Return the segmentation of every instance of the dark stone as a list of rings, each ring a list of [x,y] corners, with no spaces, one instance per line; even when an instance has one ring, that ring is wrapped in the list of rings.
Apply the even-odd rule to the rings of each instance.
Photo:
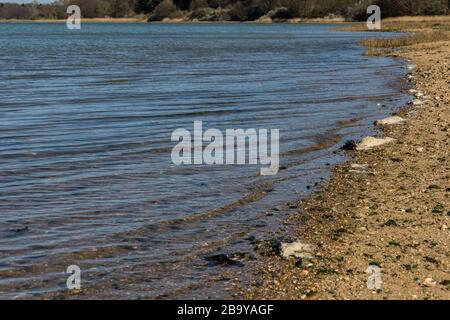
[[[277,240],[278,239],[274,239],[271,241],[271,245],[273,252],[277,255],[281,255],[281,241]]]
[[[27,226],[25,227],[12,230],[13,232],[20,233],[24,232],[29,231],[29,227]]]
[[[245,240],[249,241],[252,245],[253,244],[257,243],[257,240],[255,236],[250,236],[245,239]]]
[[[244,265],[240,261],[232,259],[231,257],[226,254],[216,254],[218,255],[213,255],[205,257],[205,261],[206,259],[210,264],[210,266],[216,266],[220,265],[225,266],[237,266],[241,267]]]
[[[389,219],[384,225],[386,226],[397,227],[398,225],[398,224],[395,220],[391,219]]]
[[[357,145],[355,141],[353,140],[347,140],[344,144],[341,149],[344,150],[356,150]]]

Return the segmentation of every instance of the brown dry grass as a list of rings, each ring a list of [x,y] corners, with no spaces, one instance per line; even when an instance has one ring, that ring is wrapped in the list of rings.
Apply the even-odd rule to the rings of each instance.
[[[450,32],[441,30],[435,31],[428,31],[417,33],[411,34],[406,36],[394,38],[389,38],[371,39],[363,41],[362,44],[370,48],[390,48],[403,47],[421,43],[425,43],[450,40]]]
[[[382,27],[392,31],[405,31],[403,30],[413,31],[422,30],[420,31],[429,30],[434,30],[439,29],[450,30],[450,16],[420,16],[412,17],[404,16],[406,17],[401,17],[384,19],[383,22],[384,26]]]
[[[425,17],[419,16],[417,17],[402,17],[386,19],[382,21],[382,31],[389,31],[408,32],[409,34],[405,36],[392,38],[371,39],[363,41],[362,44],[368,48],[363,55],[370,56],[377,56],[390,55],[396,52],[394,49],[402,48],[417,44],[444,41],[450,41],[450,16]],[[365,24],[357,24],[345,29],[348,30],[365,30]]]
[[[422,16],[408,17],[410,16],[392,18],[382,19],[382,31],[393,32],[413,32],[418,31],[422,32],[426,31],[443,30],[450,30],[450,16]],[[365,22],[359,22],[351,24],[351,26],[336,28],[336,30],[345,31],[371,31],[368,30]]]

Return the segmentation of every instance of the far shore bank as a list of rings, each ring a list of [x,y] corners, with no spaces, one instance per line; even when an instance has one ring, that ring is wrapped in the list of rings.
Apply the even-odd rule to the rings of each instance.
[[[265,20],[243,21],[206,21],[179,19],[174,19],[166,18],[161,21],[148,21],[148,16],[139,16],[141,17],[118,18],[82,18],[80,23],[145,23],[158,24],[162,23],[199,24],[222,24],[226,23],[235,24],[307,24],[345,24],[350,26],[339,27],[335,30],[346,31],[368,31],[365,22],[348,20],[341,18],[296,18],[284,20],[275,20],[271,21]],[[382,24],[382,31],[404,31],[409,32],[420,31],[425,28],[430,29],[448,26],[450,18],[450,16],[403,16],[405,17],[389,18],[383,19]],[[66,23],[66,19],[35,19],[31,20],[17,19],[0,19],[0,23]]]
[[[357,22],[347,21],[343,19],[324,19],[320,18],[314,19],[291,19],[283,21],[241,21],[206,21],[188,20],[180,19],[171,19],[167,18],[160,21],[155,21],[149,22],[147,18],[82,18],[80,23],[149,23],[153,24],[170,23],[209,24],[225,24],[223,23],[238,24],[242,23],[249,24],[274,24],[278,23],[295,24],[342,24],[340,23],[351,24],[355,23]],[[0,19],[0,23],[66,23],[66,19],[38,19],[32,20],[10,19]]]
[[[147,23],[147,18],[82,18],[80,23]],[[39,19],[31,20],[11,19],[0,19],[0,23],[66,23],[67,19]]]
[[[410,65],[406,80],[414,87],[410,91],[413,102],[392,117],[378,122],[379,135],[366,139],[364,145],[353,142],[347,144],[350,160],[336,167],[331,181],[308,199],[298,202],[299,212],[286,221],[295,231],[282,239],[272,254],[262,258],[255,270],[252,284],[244,289],[238,286],[236,297],[247,299],[310,299],[317,300],[340,299],[450,299],[449,221],[450,217],[450,82],[450,16],[436,19],[406,18],[383,20],[383,31],[402,31],[410,34],[401,38],[368,40],[363,43],[367,47],[366,56],[389,56],[407,60]],[[378,270],[380,283],[374,286],[374,270]],[[361,25],[344,29],[350,31],[362,31]],[[381,141],[386,144],[366,148],[371,143],[376,144]]]

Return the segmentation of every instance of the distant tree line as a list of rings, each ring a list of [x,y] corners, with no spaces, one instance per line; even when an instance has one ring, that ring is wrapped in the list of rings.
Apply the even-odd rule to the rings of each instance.
[[[67,17],[66,8],[72,4],[79,5],[83,18],[126,17],[134,17],[138,15],[148,16],[150,21],[160,21],[166,19],[178,19],[208,21],[251,21],[260,19],[283,20],[295,18],[307,18],[342,17],[352,20],[362,20],[367,18],[366,8],[373,3],[381,7],[383,17],[413,15],[444,15],[449,14],[450,0],[58,0],[51,4],[41,4],[37,2],[29,4],[0,3],[0,19],[62,19]]]

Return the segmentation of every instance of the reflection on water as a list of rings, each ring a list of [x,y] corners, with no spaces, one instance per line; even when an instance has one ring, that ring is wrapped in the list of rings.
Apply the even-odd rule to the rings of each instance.
[[[84,295],[90,297],[130,298],[227,296],[222,266],[212,267],[203,257],[217,253],[240,253],[245,266],[235,269],[246,270],[255,257],[247,237],[265,238],[281,227],[288,210],[286,203],[308,194],[309,188],[328,176],[330,167],[344,156],[337,151],[343,139],[357,138],[368,132],[371,122],[399,106],[406,99],[392,83],[404,73],[402,65],[393,59],[363,57],[358,42],[365,37],[380,36],[375,33],[329,32],[324,26],[221,24],[196,25],[84,24],[81,31],[67,31],[64,24],[1,24],[0,33],[0,297],[42,296],[53,297],[65,294],[66,268],[74,263],[82,268]],[[178,128],[191,130],[195,120],[202,120],[205,128],[276,128],[280,129],[281,172],[273,177],[260,177],[258,166],[174,166],[170,159],[172,131]]]

